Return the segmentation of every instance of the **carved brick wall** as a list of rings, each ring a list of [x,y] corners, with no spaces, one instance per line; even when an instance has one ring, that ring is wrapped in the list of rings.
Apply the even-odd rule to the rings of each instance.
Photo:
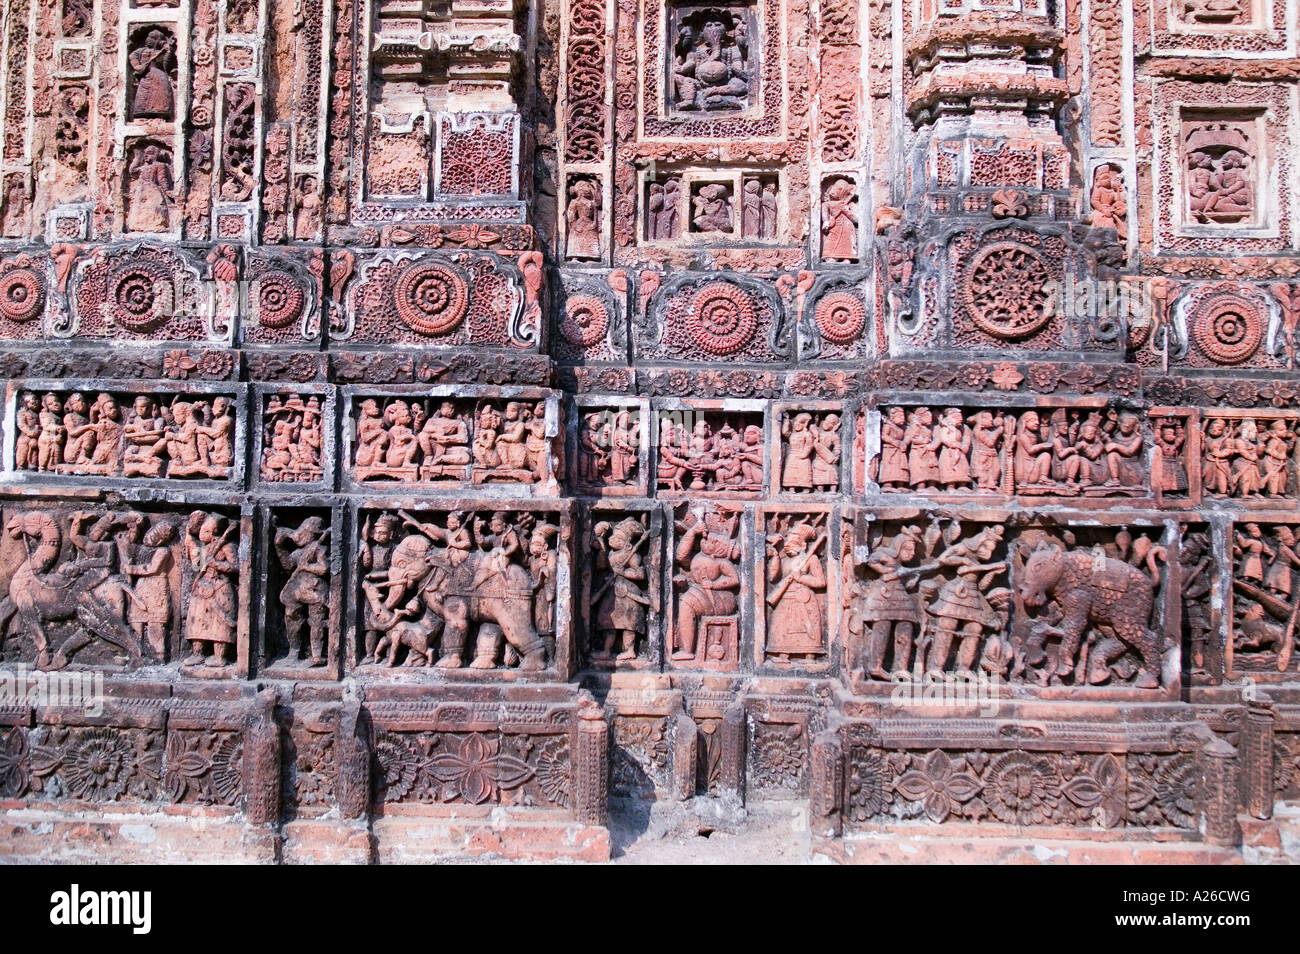
[[[588,833],[597,857],[609,798],[808,798],[820,834],[930,823],[1231,841],[1236,807],[1225,780],[1273,770],[1277,785],[1241,781],[1245,809],[1295,794],[1293,715],[1279,705],[1298,678],[1300,412],[1295,13],[1286,3],[811,3],[807,0],[506,0],[445,8],[380,0],[14,0],[0,13],[0,369],[6,378],[0,487],[0,660],[7,671],[102,678],[112,705],[78,720],[32,701],[0,702],[4,798],[56,812],[100,802],[218,806],[254,825],[338,817],[399,855],[408,821],[490,804],[520,822]],[[985,726],[922,691],[971,677],[995,683],[1000,714]],[[1277,722],[1270,746],[1240,738],[1247,703]],[[1160,726],[1115,723],[1114,705],[1149,704]]]

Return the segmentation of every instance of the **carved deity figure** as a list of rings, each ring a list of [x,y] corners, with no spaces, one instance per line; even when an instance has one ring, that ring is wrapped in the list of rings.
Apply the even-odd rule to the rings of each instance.
[[[734,227],[731,188],[721,183],[708,183],[701,186],[694,197],[691,223],[694,231],[704,233],[731,233]]]
[[[129,189],[126,219],[126,230],[133,232],[165,232],[171,227],[171,216],[176,197],[172,174],[170,154],[153,144],[146,144],[134,152],[128,171]]]
[[[416,440],[424,457],[420,471],[422,479],[435,479],[441,477],[463,478],[465,467],[470,463],[469,434],[465,421],[458,416],[453,402],[443,400],[436,411],[424,423]]]
[[[671,74],[669,84],[670,102],[675,109],[687,111],[716,111],[745,109],[749,103],[751,85],[746,55],[738,44],[738,39],[746,39],[744,30],[728,26],[720,17],[709,16],[700,31],[685,23],[680,25],[671,58]]]
[[[1185,427],[1180,419],[1171,416],[1160,418],[1154,429],[1156,449],[1158,453],[1153,470],[1153,489],[1160,494],[1185,493],[1188,488],[1188,477],[1182,454],[1187,438]]]
[[[1238,224],[1249,220],[1255,215],[1256,191],[1251,156],[1252,150],[1247,133],[1229,123],[1206,123],[1194,127],[1187,134],[1185,140],[1186,184],[1187,207],[1193,221],[1204,224]]]
[[[735,519],[734,515],[729,522],[721,518],[703,521],[695,520],[679,527],[680,537],[675,552],[675,563],[684,571],[676,576],[676,584],[685,588],[677,603],[677,620],[672,658],[677,661],[707,662],[712,652],[716,661],[727,654],[724,648],[701,644],[706,622],[720,619],[734,631],[737,624],[738,596],[741,584],[736,564],[739,555],[729,531]]]
[[[1127,203],[1124,190],[1123,175],[1118,167],[1106,162],[1095,169],[1090,199],[1092,218],[1092,225],[1097,228],[1110,228],[1116,230],[1118,239],[1121,243],[1127,242]]]
[[[596,182],[586,178],[579,178],[570,185],[568,203],[565,215],[567,225],[566,238],[566,256],[573,259],[599,259],[601,252],[601,219],[602,198]]]

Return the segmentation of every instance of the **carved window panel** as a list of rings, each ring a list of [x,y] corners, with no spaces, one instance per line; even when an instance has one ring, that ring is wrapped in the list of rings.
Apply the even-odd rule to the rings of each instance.
[[[1299,462],[1297,433],[1300,428],[1300,411],[1255,411],[1221,408],[1204,410],[1201,420],[1202,491],[1206,498],[1230,498],[1244,506],[1259,509],[1293,506],[1298,494],[1297,467]]]
[[[697,140],[779,136],[784,131],[782,74],[783,4],[778,0],[742,4],[678,3],[661,4],[661,0],[643,0],[641,32],[643,71],[639,95],[643,119],[643,136],[682,138]]]
[[[206,486],[240,486],[243,479],[244,437],[244,386],[178,385],[166,391],[152,391],[120,382],[83,381],[74,386],[54,381],[27,380],[10,386],[9,401],[13,435],[6,453],[5,478],[14,482],[129,486],[140,481],[159,480]]]
[[[551,497],[557,493],[562,447],[559,442],[558,403],[552,391],[511,389],[504,393],[483,392],[471,397],[443,388],[388,393],[362,392],[351,394],[349,416],[345,423],[348,466],[345,471],[348,481],[360,486],[410,485],[423,487],[426,492],[445,491],[463,493],[468,486],[490,488],[493,493]]]
[[[673,402],[665,400],[656,404],[653,458],[656,466],[657,495],[740,497],[758,497],[766,487],[767,459],[762,402],[748,401],[720,402]]]
[[[394,674],[399,666],[411,677],[421,670],[429,676],[482,682],[508,678],[565,678],[574,668],[569,593],[573,593],[572,510],[565,502],[461,497],[449,503],[399,507],[365,506],[352,516],[353,594],[346,600],[352,634],[346,655],[349,671],[360,669],[373,680]]]

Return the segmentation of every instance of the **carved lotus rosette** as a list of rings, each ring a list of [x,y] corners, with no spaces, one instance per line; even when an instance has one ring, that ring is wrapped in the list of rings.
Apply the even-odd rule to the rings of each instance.
[[[651,301],[646,321],[639,330],[638,350],[646,357],[703,360],[770,361],[786,357],[789,344],[781,300],[770,286],[751,280],[727,279],[712,280],[683,278],[665,284]]]
[[[74,305],[74,319],[67,336],[106,337],[140,341],[188,340],[229,343],[233,336],[233,322],[218,328],[215,319],[215,292],[204,282],[199,267],[184,253],[179,250],[143,245],[105,247],[77,266],[71,295]]]
[[[537,348],[536,331],[530,327],[519,268],[491,252],[463,252],[444,254],[383,253],[357,266],[356,276],[346,290],[345,327],[331,329],[331,338],[359,343],[378,343],[453,347],[458,345],[507,346]]]
[[[248,295],[246,304],[247,316],[243,337],[250,343],[289,344],[316,337],[320,334],[319,285],[309,270],[297,261],[285,256],[250,255],[247,263]]]
[[[12,261],[0,264],[0,330],[8,338],[31,338],[41,336],[41,325],[39,320],[44,313],[47,295],[47,280],[44,268],[25,256],[21,255]]]
[[[1184,339],[1182,361],[1191,366],[1208,367],[1224,366],[1279,367],[1282,363],[1272,356],[1266,346],[1273,343],[1272,315],[1268,299],[1253,286],[1228,283],[1193,288],[1175,307],[1178,325]],[[1280,341],[1274,350],[1281,350]]]
[[[1087,257],[1066,235],[1033,231],[1019,225],[998,225],[981,231],[967,230],[951,236],[944,259],[923,265],[950,271],[951,331],[939,333],[936,343],[946,342],[947,347],[999,350],[1009,347],[1031,348],[1036,351],[1079,348],[1112,350],[1114,343],[1095,319],[1067,314],[1075,303],[1065,299],[1066,275],[1076,261]],[[927,278],[923,284],[923,327],[943,321],[945,312],[939,286],[931,287]],[[917,336],[913,343],[920,345],[926,339]]]
[[[559,273],[553,276],[551,287],[557,290],[551,305],[552,332],[549,336],[550,353],[559,361],[586,364],[601,362],[625,363],[627,335],[625,321],[627,291],[625,274],[617,272],[578,275]]]

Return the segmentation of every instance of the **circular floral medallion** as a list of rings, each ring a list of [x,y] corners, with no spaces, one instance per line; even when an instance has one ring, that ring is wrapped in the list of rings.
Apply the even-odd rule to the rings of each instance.
[[[989,245],[977,254],[968,269],[964,287],[966,305],[973,321],[983,331],[995,337],[1008,340],[1024,339],[1042,329],[1050,320],[1054,311],[1049,288],[1051,273],[1037,252],[1025,246],[1008,242]]]
[[[279,270],[273,270],[264,273],[258,277],[255,301],[259,323],[266,328],[278,329],[291,325],[301,317],[305,302],[305,296],[301,286],[290,274]]]
[[[459,327],[468,312],[468,287],[464,278],[454,269],[439,263],[428,263],[407,268],[399,277],[394,288],[396,308],[400,320],[417,333],[429,336],[445,335]]]
[[[560,324],[560,331],[565,340],[576,347],[589,348],[600,343],[604,338],[609,322],[608,310],[604,302],[594,296],[583,295],[571,297],[567,300],[564,317]]]
[[[1020,752],[1010,752],[997,757],[991,765],[985,786],[985,792],[989,807],[995,817],[1002,822],[1022,825],[1043,824],[1052,819],[1061,795],[1061,778],[1049,759]]]
[[[704,286],[696,293],[687,320],[688,329],[696,344],[706,352],[720,356],[728,356],[740,352],[751,340],[757,327],[757,319],[752,301],[739,287],[723,282],[715,282]]]
[[[45,283],[43,277],[32,269],[24,268],[15,268],[0,276],[0,316],[15,322],[23,323],[33,320],[41,314],[45,299]]]
[[[130,750],[118,734],[110,729],[92,729],[70,746],[64,761],[63,777],[70,794],[75,797],[96,801],[111,801],[124,793],[131,771]]]
[[[1244,299],[1229,295],[1210,299],[1197,313],[1192,322],[1192,336],[1203,353],[1217,363],[1231,365],[1242,363],[1254,355],[1263,339],[1265,322],[1256,305]]]
[[[857,339],[861,333],[865,324],[865,310],[861,299],[856,295],[846,291],[837,291],[822,297],[817,304],[815,311],[815,319],[819,330],[823,338],[837,345],[846,345]]]
[[[159,263],[143,259],[126,263],[108,274],[106,286],[112,321],[130,331],[138,333],[148,333],[165,325],[174,314],[176,298],[175,278],[170,269]]]

